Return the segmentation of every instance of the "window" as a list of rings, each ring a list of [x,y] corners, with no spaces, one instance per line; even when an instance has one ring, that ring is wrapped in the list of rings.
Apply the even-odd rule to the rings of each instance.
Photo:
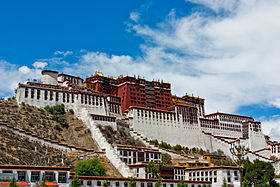
[[[28,96],[28,88],[25,88],[25,98],[29,97]]]
[[[124,186],[127,187],[128,185],[128,183],[126,182],[124,182]]]
[[[31,89],[31,97],[33,100],[34,96],[34,89]]]
[[[214,178],[214,183],[218,182],[217,181],[217,178]]]
[[[71,99],[72,97],[72,103],[74,103],[74,95],[73,93]]]
[[[53,93],[54,92],[50,91],[50,100],[53,100]]]
[[[56,92],[56,101],[60,100],[59,99],[59,92]]]
[[[101,186],[101,181],[97,181],[97,186]]]
[[[26,177],[26,172],[24,171],[19,171],[17,172],[18,176],[18,181],[25,181]]]
[[[141,187],[144,187],[146,185],[143,183],[141,183]]]
[[[54,181],[54,172],[45,172],[45,180],[48,181]]]
[[[12,170],[3,170],[3,173],[13,173]]]
[[[87,186],[92,186],[92,181],[87,181]]]
[[[152,183],[148,183],[147,186],[148,187],[153,187],[153,184]]]
[[[231,177],[229,177],[227,178],[229,183],[231,182]]]
[[[45,90],[45,95],[44,99],[47,100],[48,98],[48,92],[49,91]]]
[[[37,93],[37,99],[40,99],[40,90],[38,88]]]
[[[35,183],[34,182],[40,181],[40,172],[34,171],[32,171],[31,174],[31,182]]]
[[[58,183],[66,183],[67,181],[66,182],[67,177],[67,173],[65,172],[59,172],[58,175]]]
[[[118,186],[119,186],[119,182],[116,182],[115,185]]]

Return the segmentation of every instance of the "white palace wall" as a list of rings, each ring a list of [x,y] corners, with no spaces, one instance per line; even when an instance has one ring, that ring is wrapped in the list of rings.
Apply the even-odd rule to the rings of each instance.
[[[144,113],[142,118],[142,114],[143,110],[138,109],[130,110],[130,116],[133,116],[132,122],[132,126],[134,130],[144,135],[148,138],[152,140],[152,139],[156,139],[159,141],[163,141],[167,142],[172,145],[180,144],[184,146],[193,147],[200,147],[206,149],[201,138],[203,135],[200,129],[199,124],[195,123],[191,124],[183,123],[182,118],[179,116],[179,120],[170,114],[162,112],[158,112],[158,116],[161,115],[161,119],[150,116],[150,118],[148,114],[146,118]],[[165,115],[165,120],[163,119],[163,115]],[[166,119],[169,115],[168,120]],[[139,112],[139,117],[138,115]]]
[[[84,109],[91,113],[102,115],[108,115],[109,112],[106,107],[106,100],[101,96],[95,95],[91,95],[76,93],[66,92],[61,90],[53,91],[48,90],[43,88],[37,88],[19,87],[16,94],[16,99],[19,104],[23,103],[38,107],[38,108],[42,108],[48,106],[53,106],[59,104],[64,104],[66,109],[73,109],[78,116],[82,108],[83,109]],[[39,99],[37,96],[38,94],[38,90],[40,90],[40,95]],[[87,103],[85,103],[85,97],[87,97]],[[47,92],[47,96],[45,99],[45,92]],[[34,94],[31,94],[32,90],[34,90]],[[53,95],[51,100],[51,91]],[[58,97],[56,97],[56,93],[58,93]],[[83,103],[81,102],[82,98],[83,96]],[[67,99],[67,94],[69,97],[69,99]],[[27,98],[26,95],[26,91],[27,93]]]

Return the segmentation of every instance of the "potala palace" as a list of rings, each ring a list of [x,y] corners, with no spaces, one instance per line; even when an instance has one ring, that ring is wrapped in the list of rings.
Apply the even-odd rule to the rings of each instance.
[[[270,141],[268,137],[263,134],[260,122],[251,117],[217,112],[212,114],[205,114],[204,105],[205,99],[188,95],[180,97],[171,94],[171,85],[158,80],[148,81],[142,77],[126,76],[121,75],[117,78],[107,77],[98,72],[84,80],[79,77],[60,73],[50,70],[43,70],[42,75],[41,82],[28,82],[24,84],[19,84],[16,93],[16,99],[19,105],[23,103],[40,108],[60,104],[64,104],[67,109],[73,109],[76,115],[86,123],[99,146],[101,150],[105,150],[108,158],[120,172],[124,177],[135,176],[133,177],[145,178],[145,170],[140,163],[140,151],[134,150],[135,154],[127,154],[124,160],[123,151],[130,149],[111,145],[102,136],[97,125],[109,125],[115,129],[122,127],[132,136],[140,140],[154,150],[148,150],[144,156],[148,161],[160,159],[160,154],[168,151],[149,144],[149,140],[154,140],[163,141],[173,145],[178,144],[189,147],[198,147],[211,152],[222,150],[227,156],[232,157],[230,149],[235,143],[239,143],[248,146],[249,150],[248,156],[250,160],[258,159],[271,162],[271,155],[278,157],[280,153],[280,144]],[[181,173],[176,171],[178,178],[181,174],[184,179],[190,179],[193,174],[185,175],[186,171]]]

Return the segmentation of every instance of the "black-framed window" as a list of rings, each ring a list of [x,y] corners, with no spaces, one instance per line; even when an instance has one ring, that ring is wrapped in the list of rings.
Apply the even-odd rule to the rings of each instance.
[[[97,181],[97,186],[101,186],[101,181]]]
[[[38,171],[32,171],[31,174],[31,182],[35,182],[40,181],[40,172]]]
[[[117,186],[120,186],[119,182],[115,182],[116,187]]]
[[[26,179],[26,171],[17,171],[18,177],[18,181],[25,181]]]
[[[45,180],[48,181],[52,181],[50,182],[54,181],[54,172],[45,172]]]
[[[13,173],[13,171],[11,170],[3,170],[3,173]]]
[[[66,183],[67,181],[67,173],[65,172],[59,172],[58,175],[58,183]]]
[[[87,186],[92,186],[92,181],[90,180],[91,181],[87,181]]]

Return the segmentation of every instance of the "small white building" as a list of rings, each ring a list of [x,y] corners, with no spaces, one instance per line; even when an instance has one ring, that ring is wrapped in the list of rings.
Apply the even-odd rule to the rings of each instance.
[[[0,165],[0,186],[8,186],[13,177],[16,179],[19,186],[30,186],[41,185],[43,181],[43,176],[45,176],[46,186],[62,186],[69,187],[69,185],[70,167],[64,167],[42,166],[38,166],[18,165]]]
[[[211,167],[195,168],[191,168],[185,169],[185,178],[186,180],[197,181],[210,181],[212,184],[212,186],[222,186],[225,180],[228,185],[231,185],[235,187],[240,187],[240,173],[238,167],[230,166],[217,166],[215,167]]]
[[[145,147],[138,147],[126,145],[113,144],[113,146],[115,150],[118,154],[121,160],[127,164],[133,164],[145,162],[147,163],[152,161],[156,163],[161,161],[161,153],[158,149],[154,149]]]

